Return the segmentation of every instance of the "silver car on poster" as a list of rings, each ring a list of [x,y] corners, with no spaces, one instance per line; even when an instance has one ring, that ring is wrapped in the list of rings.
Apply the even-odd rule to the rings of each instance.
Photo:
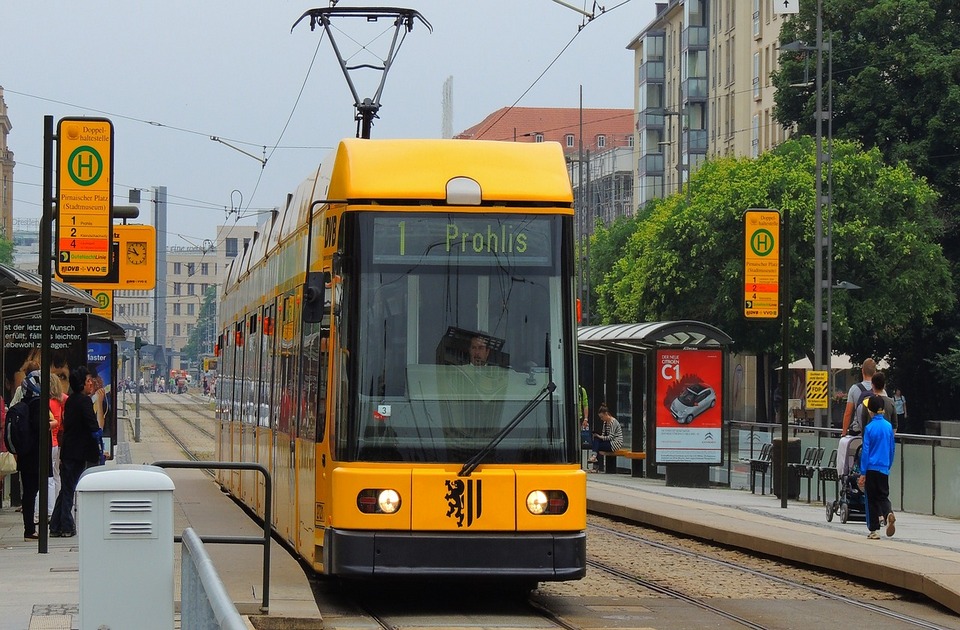
[[[715,392],[712,388],[702,383],[698,383],[689,386],[670,404],[670,412],[679,424],[689,424],[699,415],[708,409],[714,407],[717,401]]]

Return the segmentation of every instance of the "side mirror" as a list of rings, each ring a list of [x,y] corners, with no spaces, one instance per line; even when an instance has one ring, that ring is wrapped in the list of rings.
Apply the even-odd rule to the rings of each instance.
[[[331,305],[331,274],[327,272],[308,272],[304,290],[302,320],[306,323],[321,323],[323,328],[329,329],[329,317]]]

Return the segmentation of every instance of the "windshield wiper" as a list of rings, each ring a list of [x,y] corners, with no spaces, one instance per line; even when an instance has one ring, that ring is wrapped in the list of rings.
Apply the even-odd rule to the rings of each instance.
[[[458,474],[459,477],[469,476],[483,460],[526,416],[530,414],[537,405],[556,390],[556,385],[551,379],[549,383],[515,415],[513,419],[505,426],[480,450],[466,461]]]

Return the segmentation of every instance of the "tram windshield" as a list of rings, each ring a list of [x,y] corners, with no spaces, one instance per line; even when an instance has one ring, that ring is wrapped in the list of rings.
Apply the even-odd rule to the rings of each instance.
[[[463,462],[483,448],[532,401],[556,384],[517,426],[508,431],[483,461],[498,463],[557,462],[569,459],[569,441],[575,432],[567,426],[573,397],[569,390],[573,360],[563,358],[572,352],[571,288],[562,271],[562,218],[554,216],[504,214],[370,213],[357,216],[354,244],[363,253],[348,263],[354,276],[347,284],[357,293],[346,301],[358,311],[345,319],[356,327],[346,333],[356,341],[357,351],[346,370],[353,373],[348,395],[352,405],[338,433],[338,447],[344,459],[372,461]]]

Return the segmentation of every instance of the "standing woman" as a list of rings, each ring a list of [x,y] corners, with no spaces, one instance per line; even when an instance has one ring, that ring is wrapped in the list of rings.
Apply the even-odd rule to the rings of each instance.
[[[79,366],[70,373],[70,387],[72,392],[64,405],[63,422],[63,430],[60,443],[61,490],[57,499],[50,525],[50,536],[55,537],[71,537],[76,535],[76,525],[73,513],[75,491],[81,475],[87,467],[97,464],[99,460],[99,449],[94,436],[99,428],[91,397],[96,388],[96,381],[85,366]]]

